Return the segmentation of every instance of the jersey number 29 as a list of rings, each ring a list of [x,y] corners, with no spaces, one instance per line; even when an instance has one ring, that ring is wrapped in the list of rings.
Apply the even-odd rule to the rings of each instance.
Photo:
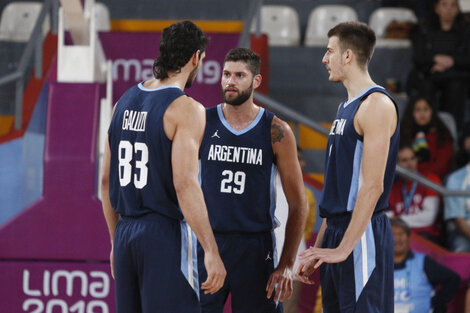
[[[148,162],[148,149],[146,143],[136,142],[133,147],[130,141],[120,141],[119,146],[119,174],[120,184],[122,187],[126,186],[131,182],[132,166],[130,163],[133,157],[133,151],[137,156],[140,152],[140,160],[135,159],[135,167],[140,170],[140,175],[134,174],[134,184],[137,189],[141,189],[146,186],[147,183],[148,169],[146,165]]]
[[[245,186],[246,175],[243,171],[238,171],[234,173],[232,171],[228,170],[224,170],[222,173],[222,177],[224,177],[224,179],[222,179],[221,184],[220,192],[224,193],[228,193],[243,194]],[[232,187],[232,181],[236,185]]]

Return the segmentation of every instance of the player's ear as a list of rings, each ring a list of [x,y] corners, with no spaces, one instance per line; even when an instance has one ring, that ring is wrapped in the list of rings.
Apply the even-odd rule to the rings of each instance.
[[[192,64],[195,66],[198,64],[199,60],[201,57],[201,52],[202,51],[198,50],[192,55],[191,60]]]
[[[261,84],[262,80],[262,76],[259,74],[258,74],[254,76],[253,81],[253,87],[254,89],[258,88]]]
[[[346,64],[347,64],[351,62],[353,58],[353,51],[350,49],[346,49],[344,53],[343,54],[343,63]]]

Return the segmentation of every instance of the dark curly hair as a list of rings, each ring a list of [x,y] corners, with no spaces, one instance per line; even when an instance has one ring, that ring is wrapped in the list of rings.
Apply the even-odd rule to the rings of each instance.
[[[420,100],[425,100],[431,108],[431,120],[429,124],[429,129],[435,129],[436,133],[438,147],[444,145],[447,140],[452,138],[448,129],[439,117],[437,113],[436,108],[433,104],[429,97],[421,95],[416,95],[411,97],[404,111],[402,120],[400,128],[401,129],[400,144],[405,145],[411,145],[417,133],[422,129],[416,124],[413,113],[416,103]]]
[[[259,55],[251,50],[246,48],[237,48],[230,50],[227,54],[225,58],[224,63],[231,61],[232,62],[236,62],[240,61],[246,63],[249,69],[254,76],[260,74],[261,61]]]
[[[160,55],[154,60],[153,71],[155,78],[160,79],[165,79],[169,77],[168,72],[180,72],[181,68],[185,66],[195,52],[199,50],[202,54],[208,42],[208,39],[200,29],[200,28],[190,21],[183,21],[171,25],[163,30],[160,42]]]

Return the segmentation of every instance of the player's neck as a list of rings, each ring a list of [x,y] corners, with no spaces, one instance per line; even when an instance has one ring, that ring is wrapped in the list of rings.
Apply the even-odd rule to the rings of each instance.
[[[222,105],[222,110],[224,114],[225,120],[229,123],[231,127],[237,130],[240,130],[245,128],[252,123],[252,122],[256,117],[259,111],[259,107],[253,103],[251,98],[242,104],[237,106],[224,103]]]
[[[363,71],[359,69],[350,72],[349,74],[343,82],[348,94],[348,101],[352,100],[359,95],[366,89],[376,84],[371,78],[367,70]]]
[[[163,79],[159,79],[153,78],[144,82],[143,86],[149,89],[157,89],[161,87],[168,86],[176,86],[182,90],[184,90],[189,74],[181,73],[180,74],[172,75],[170,74],[168,78]]]

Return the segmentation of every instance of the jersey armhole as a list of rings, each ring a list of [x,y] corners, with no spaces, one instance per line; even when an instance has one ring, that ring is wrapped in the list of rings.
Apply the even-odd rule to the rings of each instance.
[[[394,131],[391,137],[389,138],[391,138],[395,135],[399,128],[399,113],[397,104],[391,96],[385,92],[379,89],[377,90],[373,90],[373,91],[369,93],[364,95],[361,99],[356,109],[355,110],[353,120],[353,127],[356,138],[362,142],[364,137],[360,135],[357,131],[355,127],[355,119],[357,112],[359,109],[361,105],[366,98],[373,93],[378,92],[386,95],[392,102],[395,108],[395,109],[397,116],[397,123]]]

